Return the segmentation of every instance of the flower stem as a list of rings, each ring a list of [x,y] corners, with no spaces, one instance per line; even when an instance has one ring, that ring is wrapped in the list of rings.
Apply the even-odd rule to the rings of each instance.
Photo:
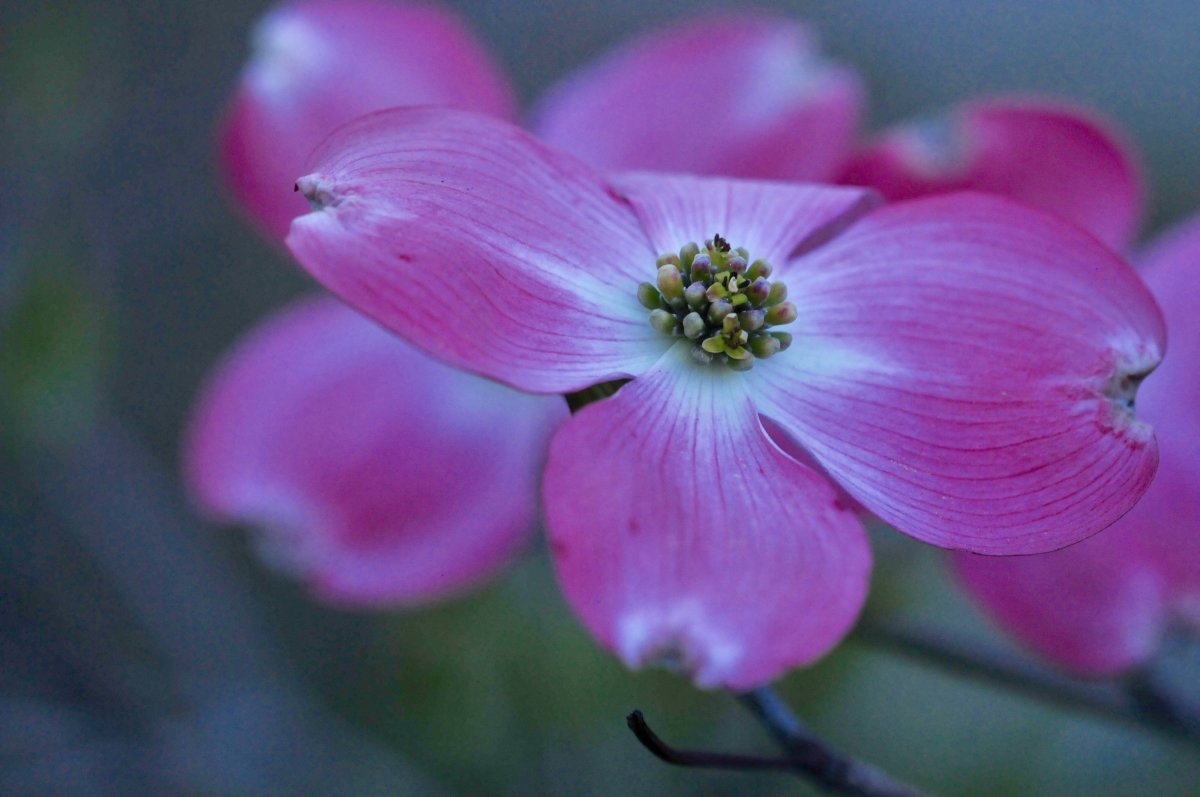
[[[875,767],[852,758],[830,747],[806,727],[771,687],[762,687],[739,695],[739,699],[772,734],[787,753],[796,770],[830,792],[855,797],[924,797],[928,794],[895,779]]]
[[[782,759],[704,751],[683,750],[670,746],[651,730],[640,710],[635,710],[627,716],[627,725],[644,747],[661,760],[674,765],[695,768],[714,768],[744,770],[779,770],[792,771],[795,766],[789,759]]]
[[[808,730],[768,686],[737,696],[771,732],[783,747],[786,755],[780,759],[709,751],[681,750],[670,746],[651,730],[640,711],[634,710],[627,718],[628,725],[643,746],[661,760],[674,765],[697,768],[714,768],[750,771],[783,771],[795,774],[833,793],[858,797],[930,797],[924,793],[893,779],[879,770],[835,751]]]
[[[1133,724],[1178,738],[1200,741],[1200,714],[1188,708],[1147,672],[1140,672],[1119,681],[1092,683],[1072,678],[1000,649],[982,648],[926,631],[877,622],[861,622],[854,634],[857,638],[895,653],[938,666],[961,675],[998,684],[1071,710],[1084,711],[1103,718]]]

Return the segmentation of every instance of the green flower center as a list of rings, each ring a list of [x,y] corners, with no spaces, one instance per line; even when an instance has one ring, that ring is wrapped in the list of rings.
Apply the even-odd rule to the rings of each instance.
[[[659,256],[656,283],[642,282],[638,289],[638,301],[650,311],[650,324],[664,334],[685,337],[693,342],[692,356],[700,364],[722,363],[735,370],[743,371],[752,368],[755,359],[765,359],[788,347],[792,339],[790,334],[772,329],[796,320],[796,307],[786,300],[787,288],[782,282],[769,280],[772,270],[771,264],[761,259],[751,262],[746,248],[733,248],[719,233],[701,247],[692,241],[676,253]]]

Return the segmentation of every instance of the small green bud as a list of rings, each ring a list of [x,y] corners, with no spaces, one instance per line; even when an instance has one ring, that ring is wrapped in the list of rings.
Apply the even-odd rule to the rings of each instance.
[[[725,351],[725,341],[718,334],[704,340],[700,345],[703,350],[712,354],[718,354]]]
[[[797,310],[794,304],[790,302],[786,302],[770,307],[766,314],[766,322],[771,325],[778,325],[790,323],[797,319]]]
[[[780,343],[779,351],[783,351],[790,347],[793,337],[790,333],[773,331],[768,334]]]
[[[755,356],[762,359],[765,359],[775,354],[781,350],[781,345],[779,340],[769,334],[761,334],[753,336],[750,342],[750,349]]]
[[[749,267],[747,271],[747,275],[751,280],[755,280],[761,277],[766,278],[770,276],[773,270],[771,265],[765,260],[761,259],[756,259]]]
[[[730,300],[731,304],[736,308],[740,308],[750,304],[750,298],[744,293],[735,293]]]
[[[751,284],[747,286],[744,292],[749,298],[752,304],[759,306],[763,304],[769,295],[770,288],[770,284],[765,278],[760,276],[755,278]]]
[[[701,316],[696,312],[691,312],[685,316],[682,322],[682,328],[684,335],[690,339],[694,340],[700,337],[707,329],[707,325]]]
[[[656,260],[656,266],[673,265],[677,267],[680,265],[680,260],[679,256],[673,253],[668,253],[658,257]]]
[[[706,281],[712,276],[713,272],[711,258],[707,252],[700,252],[692,259],[690,270],[691,277],[693,281]]]
[[[650,310],[659,309],[662,305],[662,298],[658,291],[654,286],[647,282],[641,282],[638,287],[637,296],[638,300],[646,309]]]
[[[651,310],[650,317],[649,315],[651,325],[656,329],[666,334],[671,334],[675,332],[679,323],[673,314],[665,310],[659,309]]]
[[[751,352],[739,346],[737,347],[727,347],[724,352],[726,356],[733,360],[743,360],[751,357]]]
[[[763,310],[754,309],[750,310],[743,310],[738,313],[739,325],[745,330],[752,332],[759,329],[764,325],[766,313]]]
[[[726,268],[734,274],[742,274],[746,272],[747,268],[747,263],[744,257],[740,255],[733,255],[726,259]]]
[[[777,281],[771,284],[768,297],[764,303],[768,306],[774,306],[784,301],[787,297],[787,289],[786,284]]]
[[[689,242],[680,249],[679,256],[680,264],[684,270],[689,270],[695,257],[699,252],[699,246],[694,242]]]
[[[682,276],[677,266],[673,264],[666,264],[659,267],[657,275],[657,287],[666,300],[683,299],[683,289]]]
[[[700,282],[693,282],[684,290],[684,298],[687,305],[693,309],[701,309],[708,304],[706,286]]]
[[[707,316],[710,323],[715,324],[721,323],[733,310],[731,303],[723,299],[713,302],[710,306],[708,310]]]

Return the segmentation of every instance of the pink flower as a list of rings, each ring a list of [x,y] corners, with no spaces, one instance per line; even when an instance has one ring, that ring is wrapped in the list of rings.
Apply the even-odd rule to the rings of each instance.
[[[961,554],[954,561],[964,587],[1013,635],[1054,662],[1084,674],[1110,675],[1144,663],[1158,651],[1165,630],[1173,619],[1200,627],[1200,443],[1200,382],[1196,377],[1196,363],[1200,361],[1200,216],[1195,216],[1148,250],[1142,259],[1142,273],[1161,305],[1171,333],[1171,353],[1138,398],[1138,411],[1163,432],[1159,473],[1142,501],[1111,528],[1079,544],[1047,555],[1002,559]]]
[[[1132,150],[1111,125],[1090,111],[1057,101],[1036,98],[994,97],[962,104],[939,118],[896,126],[857,152],[842,174],[842,182],[876,188],[890,201],[960,190],[979,190],[1005,195],[1040,209],[1055,212],[1094,232],[1099,238],[1120,251],[1126,248],[1136,235],[1144,199],[1140,171]]]
[[[198,504],[219,520],[256,524],[267,559],[302,577],[321,600],[345,605],[366,606],[421,603],[470,586],[509,560],[537,526],[537,488],[549,433],[567,412],[561,400],[524,395],[430,360],[339,302],[326,298],[295,303],[250,333],[220,367],[202,395],[185,446],[185,475]]]
[[[831,182],[850,153],[863,105],[862,83],[852,70],[822,58],[812,32],[794,20],[773,13],[715,13],[631,38],[625,44],[559,82],[537,105],[532,128],[541,139],[603,170],[647,169],[710,175]]]
[[[1151,296],[1128,266],[1082,231],[999,198],[957,194],[874,209],[870,194],[857,189],[640,174],[601,178],[581,163],[492,118],[444,109],[395,109],[361,118],[326,140],[299,186],[316,210],[294,221],[287,245],[309,272],[356,307],[442,360],[531,392],[565,394],[612,380],[634,378],[611,398],[582,409],[555,434],[544,479],[543,499],[558,572],[567,597],[591,632],[632,667],[665,660],[684,668],[700,686],[752,687],[824,653],[846,633],[868,589],[869,552],[861,526],[822,474],[786,456],[763,431],[761,415],[788,433],[856,500],[898,528],[936,545],[990,553],[1041,553],[1075,542],[1110,524],[1131,507],[1153,476],[1157,457],[1153,433],[1130,410],[1136,385],[1160,360],[1163,322]]]
[[[389,3],[384,0],[298,0],[275,7],[255,28],[253,51],[223,125],[220,144],[223,175],[232,193],[257,224],[276,239],[283,239],[293,218],[308,210],[305,201],[291,190],[296,176],[302,173],[311,150],[336,127],[370,111],[403,104],[444,104],[511,118],[515,102],[506,80],[468,30],[448,11],[425,5]]]

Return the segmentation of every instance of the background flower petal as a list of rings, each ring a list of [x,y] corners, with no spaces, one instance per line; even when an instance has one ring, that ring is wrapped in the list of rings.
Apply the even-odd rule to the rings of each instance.
[[[678,251],[682,245],[693,241],[701,245],[715,234],[723,235],[734,247],[745,246],[753,259],[762,258],[778,267],[801,245],[816,245],[879,204],[875,193],[856,188],[645,173],[624,173],[610,177],[611,184],[631,203],[652,243],[660,254]]]
[[[394,604],[430,600],[483,579],[511,557],[537,525],[537,483],[548,437],[566,411],[561,399],[524,395],[433,361],[333,299],[321,298],[292,305],[249,334],[216,372],[199,402],[186,444],[185,475],[197,502],[215,518],[260,526],[264,550],[277,563],[298,572],[322,600],[355,605]]]
[[[1187,605],[1192,622],[1200,625],[1200,378],[1196,375],[1200,369],[1200,215],[1195,215],[1162,237],[1139,258],[1140,272],[1162,307],[1168,326],[1169,350],[1166,358],[1139,396],[1139,411],[1160,430],[1160,473],[1134,516],[1146,529],[1140,536],[1146,552],[1166,579],[1177,609]]]
[[[1149,659],[1157,649],[1166,622],[1166,595],[1160,576],[1137,553],[1137,541],[1128,524],[1121,520],[1117,525],[1068,548],[1042,555],[997,557],[963,553],[954,554],[954,566],[964,587],[996,618],[1000,625],[1050,660],[1082,674],[1100,676],[1115,674]]]
[[[438,7],[372,0],[305,0],[278,6],[260,21],[255,31],[253,51],[223,125],[220,146],[225,181],[240,204],[273,237],[282,241],[292,219],[308,210],[305,201],[291,191],[296,177],[304,172],[310,152],[334,129],[358,116],[392,106],[426,104],[448,105],[509,118],[514,114],[514,98],[506,80],[482,46],[452,12]]]
[[[544,482],[544,504],[559,578],[568,599],[589,630],[632,668],[663,662],[680,667],[701,687],[751,688],[822,655],[845,635],[860,609],[868,587],[870,551],[857,516],[839,505],[828,481],[784,455],[764,433],[738,374],[723,368],[696,368],[682,343],[652,371],[625,385],[615,397],[584,408],[554,436]]]
[[[1155,470],[1157,451],[1152,429],[1134,415],[1130,403],[1139,377],[1157,364],[1164,346],[1162,317],[1151,296],[1131,268],[1081,230],[998,197],[962,193],[892,205],[869,215],[831,242],[792,263],[785,273],[800,318],[788,327],[795,340],[789,350],[745,375],[762,412],[791,432],[846,489],[872,511],[901,530],[929,543],[983,553],[1032,553],[1053,550],[1091,535],[1123,515],[1145,490]]]
[[[863,102],[860,80],[849,68],[823,60],[808,29],[786,16],[745,13],[718,13],[634,38],[624,46],[563,80],[544,97],[534,115],[533,129],[546,141],[600,168],[616,170],[645,169],[753,178],[829,181],[836,176],[852,144]]]
[[[656,257],[631,209],[583,165],[550,149],[515,127],[488,117],[449,110],[407,108],[371,114],[341,129],[320,148],[315,173],[301,179],[298,188],[311,198],[315,211],[294,221],[287,243],[303,266],[335,293],[420,347],[449,362],[533,392],[570,392],[613,377],[636,374],[653,364],[667,347],[666,339],[651,327],[636,295],[639,282],[654,278]]]
[[[975,190],[1001,194],[1063,217],[1084,227],[1115,248],[1126,249],[1136,234],[1143,213],[1144,191],[1140,165],[1133,147],[1114,128],[1113,124],[1092,111],[1051,99],[999,97],[967,102],[948,111],[943,117],[903,124],[884,132],[875,141],[856,152],[842,176],[842,182],[875,188],[891,201],[953,191]]]

